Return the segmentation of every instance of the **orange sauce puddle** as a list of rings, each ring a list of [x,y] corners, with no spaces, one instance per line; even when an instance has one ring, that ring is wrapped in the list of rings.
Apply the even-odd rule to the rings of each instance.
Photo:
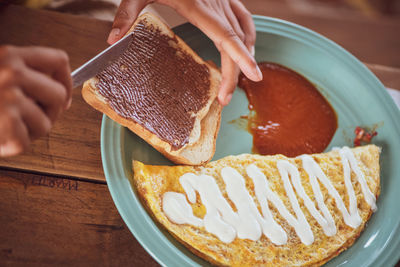
[[[304,154],[318,153],[323,152],[330,142],[337,128],[337,120],[336,113],[327,101],[309,81],[299,74],[283,66],[274,63],[262,62],[259,66],[263,74],[263,80],[259,82],[253,82],[241,75],[239,79],[239,85],[246,93],[249,103],[250,114],[248,117],[248,129],[253,136],[253,152],[264,155],[282,154],[286,156],[292,157]]]

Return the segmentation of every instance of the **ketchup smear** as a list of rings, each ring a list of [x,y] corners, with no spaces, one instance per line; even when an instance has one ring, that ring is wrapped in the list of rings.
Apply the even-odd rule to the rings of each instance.
[[[259,82],[253,82],[241,75],[239,81],[239,85],[246,93],[249,103],[250,114],[248,118],[248,128],[253,136],[253,152],[265,155],[281,154],[291,157],[303,154],[310,154],[323,152],[330,142],[337,128],[337,118],[335,112],[327,101],[309,81],[299,74],[283,66],[273,63],[263,62],[258,64],[263,74],[263,80]]]

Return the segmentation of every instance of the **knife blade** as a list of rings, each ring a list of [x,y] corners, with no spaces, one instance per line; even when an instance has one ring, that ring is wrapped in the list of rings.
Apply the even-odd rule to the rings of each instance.
[[[95,76],[96,75],[120,57],[120,55],[124,53],[129,46],[133,38],[133,33],[130,33],[114,44],[110,46],[106,49],[84,64],[72,72],[71,74],[73,82],[73,88],[74,88],[82,84],[87,80]]]

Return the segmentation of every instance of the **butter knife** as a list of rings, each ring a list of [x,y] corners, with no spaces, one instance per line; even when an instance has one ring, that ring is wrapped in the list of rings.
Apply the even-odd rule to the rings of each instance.
[[[120,55],[124,53],[129,46],[133,38],[133,33],[130,33],[112,45],[78,68],[71,73],[73,84],[73,88],[74,88],[82,84],[87,80],[93,77],[99,73],[108,66],[120,57]]]

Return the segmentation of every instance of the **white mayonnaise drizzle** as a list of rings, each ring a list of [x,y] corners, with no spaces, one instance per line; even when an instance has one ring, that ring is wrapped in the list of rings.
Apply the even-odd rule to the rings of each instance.
[[[336,205],[340,212],[341,212],[345,222],[347,225],[353,228],[357,228],[361,224],[361,219],[358,212],[357,206],[353,204],[357,201],[356,200],[354,190],[351,183],[350,176],[345,174],[347,169],[348,169],[348,165],[343,164],[345,184],[349,198],[349,211],[347,210],[343,201],[341,197],[330,181],[326,176],[314,159],[308,155],[303,155],[299,158],[301,158],[303,162],[303,167],[309,176],[311,185],[318,204],[319,209],[323,211],[325,219],[331,223],[333,223],[333,227],[335,227],[335,233],[336,231],[336,227],[330,214],[323,200],[323,196],[316,178],[318,178],[320,181],[328,191],[329,194],[335,199]]]
[[[193,215],[193,211],[190,205],[188,204],[184,195],[180,193],[172,192],[166,192],[163,196],[163,209],[165,213],[169,215],[168,218],[175,223],[180,224],[190,224],[198,227],[203,226],[203,221]]]
[[[267,205],[261,205],[264,217],[261,216],[252,198],[246,189],[244,178],[234,169],[230,167],[226,167],[222,169],[221,174],[226,185],[226,190],[229,197],[235,205],[241,218],[245,220],[250,220],[258,223],[257,230],[260,229],[274,244],[281,245],[287,243],[287,237],[285,232],[281,226],[274,221],[271,213]],[[256,194],[261,191],[257,189],[264,187],[255,184],[255,190],[257,199],[260,201],[260,196]],[[261,236],[261,231],[260,231],[258,237],[254,240],[258,240]],[[238,232],[238,238],[245,238],[240,236]],[[265,178],[263,181],[268,182]]]
[[[364,175],[360,169],[352,151],[347,147],[343,147],[343,148],[339,150],[340,155],[342,159],[342,165],[346,159],[350,164],[352,170],[353,170],[357,177],[359,183],[360,183],[363,194],[366,201],[371,207],[372,211],[376,212],[377,208],[376,203],[376,199],[373,193],[369,189],[365,179]],[[346,172],[345,175],[350,176],[350,173]]]
[[[349,196],[349,210],[347,210],[340,195],[312,157],[308,155],[302,155],[303,168],[307,172],[318,207],[320,211],[318,211],[313,202],[306,193],[302,185],[298,169],[288,161],[282,160],[277,161],[277,167],[284,184],[284,187],[296,217],[291,214],[277,194],[270,189],[267,178],[256,165],[250,164],[246,169],[247,174],[253,181],[256,198],[261,207],[262,215],[260,213],[252,197],[247,190],[243,176],[233,168],[227,166],[221,170],[221,175],[225,184],[225,188],[228,196],[235,206],[236,212],[223,196],[214,178],[203,174],[198,176],[192,173],[186,173],[180,177],[180,182],[190,202],[196,203],[196,190],[199,194],[202,202],[206,209],[206,215],[201,219],[193,215],[193,211],[183,194],[172,192],[166,192],[163,196],[163,211],[172,222],[179,224],[189,224],[200,227],[204,226],[207,231],[217,236],[222,242],[230,243],[237,237],[243,239],[258,240],[263,233],[271,242],[277,245],[287,244],[287,234],[279,224],[275,221],[269,208],[268,202],[275,206],[280,215],[294,228],[302,243],[309,245],[313,243],[314,237],[310,225],[301,209],[294,190],[303,201],[305,206],[320,225],[327,236],[332,236],[336,234],[336,228],[333,218],[325,204],[317,178],[327,189],[329,194],[334,198],[335,202],[343,217],[346,224],[353,228],[357,227],[362,223],[357,208],[357,202],[351,180],[351,169],[355,173],[360,184],[366,201],[374,212],[376,210],[375,197],[370,190],[354,156],[350,148],[344,147],[338,151],[342,161],[345,185]]]
[[[207,175],[203,175],[197,176],[191,173],[187,173],[180,177],[180,182],[188,196],[189,200],[194,203],[196,199],[195,190],[198,191],[203,204],[206,208],[207,212],[203,219],[205,228],[209,232],[214,234],[222,241],[228,243],[232,242],[236,237],[237,233],[237,229],[244,229],[248,227],[252,227],[254,225],[247,224],[234,212],[229,204],[222,194],[214,178]]]

